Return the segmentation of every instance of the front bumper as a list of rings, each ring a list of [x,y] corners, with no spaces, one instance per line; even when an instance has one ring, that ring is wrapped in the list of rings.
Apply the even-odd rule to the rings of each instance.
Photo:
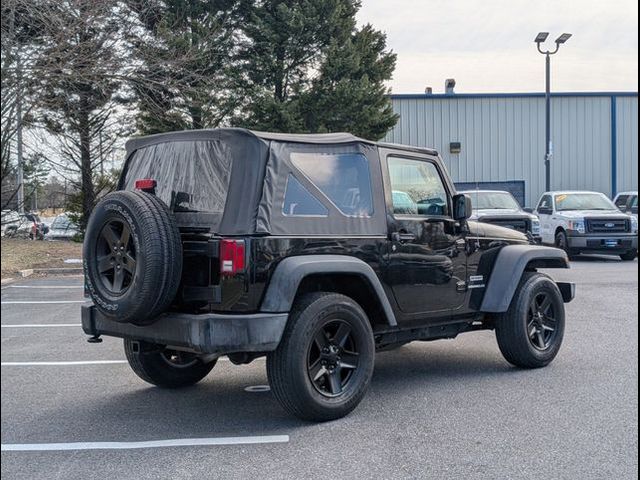
[[[612,235],[604,236],[582,235],[574,235],[568,237],[568,242],[571,249],[577,250],[583,252],[599,252],[622,253],[638,249],[638,237],[636,233],[635,235]]]
[[[265,352],[275,350],[280,341],[288,317],[288,313],[263,313],[239,315],[219,314],[189,314],[169,312],[162,314],[152,325],[142,326],[117,322],[105,316],[93,305],[85,305],[81,307],[82,327],[85,333],[94,337],[102,335],[133,339],[157,344],[188,349],[198,353],[225,354],[239,352]]]

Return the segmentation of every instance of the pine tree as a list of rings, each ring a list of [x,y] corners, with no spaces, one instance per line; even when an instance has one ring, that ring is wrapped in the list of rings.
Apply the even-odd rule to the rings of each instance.
[[[244,35],[247,41],[242,47],[240,56],[247,79],[245,90],[248,101],[243,116],[235,119],[240,125],[263,130],[296,132],[307,130],[300,112],[304,109],[300,103],[301,98],[311,87],[313,73],[320,68],[332,43],[347,40],[355,25],[355,16],[360,2],[352,0],[266,0],[262,2],[252,2],[244,12]]]
[[[135,75],[133,84],[138,100],[137,126],[140,133],[147,134],[173,130],[209,128],[218,126],[236,107],[234,82],[238,72],[234,69],[234,49],[237,44],[238,16],[238,0],[130,0],[129,4],[137,14],[144,28],[144,33],[136,39],[136,54],[142,65]]]
[[[306,130],[316,132],[347,131],[364,138],[377,140],[383,137],[389,129],[395,125],[398,117],[393,111],[384,82],[391,78],[395,65],[396,55],[386,50],[386,39],[384,34],[376,30],[369,24],[353,33],[345,43],[333,42],[322,65],[319,76],[313,81],[311,89],[302,102],[304,106],[304,119]]]
[[[392,78],[396,55],[386,50],[386,36],[369,25],[357,30],[355,16],[360,6],[359,0],[330,0],[321,2],[305,0],[268,0],[251,6],[246,13],[244,32],[247,40],[241,55],[247,75],[248,101],[245,106],[244,116],[236,118],[236,124],[262,130],[293,132],[321,132],[348,131],[369,139],[380,139],[395,123],[398,117],[393,113],[384,82]]]

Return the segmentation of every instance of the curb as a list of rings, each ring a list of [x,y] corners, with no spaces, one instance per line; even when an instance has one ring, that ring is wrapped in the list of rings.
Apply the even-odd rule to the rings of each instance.
[[[44,274],[53,275],[58,275],[62,274],[67,275],[79,274],[79,275],[83,273],[83,269],[80,267],[64,267],[60,268],[37,268],[32,270],[32,273]]]

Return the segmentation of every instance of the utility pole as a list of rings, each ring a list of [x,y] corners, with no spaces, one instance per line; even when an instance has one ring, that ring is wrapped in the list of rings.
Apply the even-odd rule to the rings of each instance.
[[[22,124],[22,82],[21,59],[20,53],[18,50],[16,62],[17,83],[16,98],[16,129],[17,151],[17,192],[18,212],[22,214],[24,211],[24,190],[23,167],[23,147]]]
[[[556,48],[552,51],[542,51],[541,44],[545,42],[549,34],[548,32],[539,32],[534,41],[537,45],[538,52],[546,56],[545,63],[545,156],[544,160],[545,170],[545,191],[551,191],[551,162],[553,155],[553,146],[551,136],[551,62],[550,57],[558,52],[561,44],[564,44],[573,35],[568,33],[564,33],[555,40]]]

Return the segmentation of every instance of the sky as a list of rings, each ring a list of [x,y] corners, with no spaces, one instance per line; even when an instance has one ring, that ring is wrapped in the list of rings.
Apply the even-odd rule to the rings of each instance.
[[[435,93],[443,93],[445,78],[456,78],[456,93],[511,92],[529,92],[544,91],[544,57],[537,52],[534,38],[539,31],[550,31],[547,46],[554,47],[553,40],[565,31],[574,35],[552,58],[552,91],[638,91],[638,0],[378,0],[362,0],[362,7],[358,15],[359,24],[370,23],[387,34],[387,44],[398,56],[394,78],[389,83],[393,93],[424,93],[425,87],[430,86]]]

